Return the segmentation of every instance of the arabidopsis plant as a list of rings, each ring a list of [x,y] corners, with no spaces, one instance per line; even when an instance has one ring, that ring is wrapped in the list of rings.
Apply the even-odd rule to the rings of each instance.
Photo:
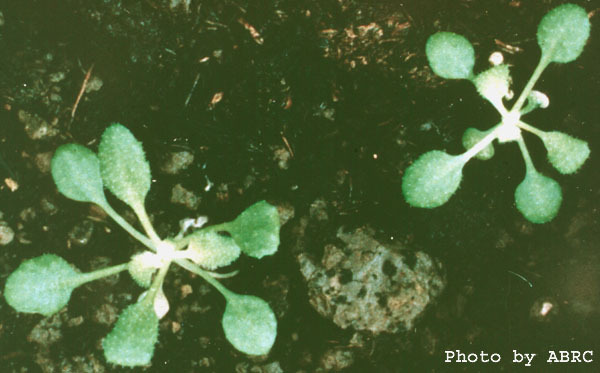
[[[546,108],[549,103],[548,96],[532,89],[544,70],[551,62],[566,63],[573,61],[582,53],[590,32],[590,24],[586,11],[578,5],[564,4],[545,14],[538,27],[537,40],[541,50],[540,60],[528,82],[510,110],[506,109],[503,100],[512,98],[510,87],[511,79],[509,68],[497,55],[490,59],[496,65],[476,75],[473,71],[475,55],[472,45],[465,37],[451,32],[439,32],[431,36],[426,43],[426,52],[429,63],[435,74],[447,79],[466,79],[472,81],[479,94],[493,105],[501,116],[500,123],[484,132],[470,127],[464,132],[462,143],[466,150],[463,154],[454,156],[435,149],[422,155],[405,171],[402,184],[403,195],[409,204],[416,207],[433,208],[444,204],[457,190],[461,181],[463,167],[473,157],[484,160],[490,159],[494,154],[493,141],[501,143],[517,141],[526,166],[525,178],[515,191],[516,206],[526,219],[534,223],[547,223],[556,216],[562,201],[562,190],[556,181],[538,172],[534,166],[522,136],[522,130],[532,133],[542,140],[548,153],[548,161],[562,174],[571,174],[576,172],[588,158],[590,152],[587,142],[557,131],[543,131],[523,121],[522,116],[538,108]]]
[[[7,279],[4,294],[9,305],[19,312],[36,313],[48,316],[57,312],[67,304],[74,289],[88,282],[127,270],[138,285],[146,289],[135,303],[126,308],[120,315],[115,326],[102,342],[107,362],[130,367],[150,364],[157,340],[159,320],[168,312],[169,303],[161,287],[170,265],[174,263],[200,276],[212,285],[225,297],[226,305],[222,320],[225,336],[236,349],[251,355],[262,355],[268,353],[277,337],[277,323],[274,313],[265,301],[255,296],[237,294],[224,287],[216,278],[229,277],[211,271],[234,262],[242,253],[258,259],[276,253],[279,243],[279,216],[276,208],[263,200],[247,208],[233,221],[202,228],[186,235],[188,224],[176,237],[161,239],[152,225],[145,209],[145,199],[151,184],[150,168],[140,142],[121,124],[113,124],[103,133],[97,154],[78,144],[67,144],[58,148],[51,162],[52,176],[59,191],[68,198],[78,201],[96,203],[116,222],[149,249],[132,256],[130,262],[87,273],[81,273],[58,255],[48,254],[24,261]],[[104,187],[132,208],[146,233],[141,233],[124,220],[107,202],[104,192]]]

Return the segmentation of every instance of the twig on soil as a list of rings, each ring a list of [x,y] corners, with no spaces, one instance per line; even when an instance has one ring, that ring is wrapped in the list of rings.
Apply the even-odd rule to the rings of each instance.
[[[249,32],[252,37],[257,44],[261,45],[264,43],[264,39],[261,37],[260,33],[256,30],[254,26],[249,23],[242,18],[239,18],[238,21],[241,25],[243,25],[245,29]]]
[[[16,180],[17,180],[17,178],[8,165],[4,160],[1,154],[0,155],[0,166],[5,169],[8,173],[11,179]]]
[[[523,51],[520,47],[512,45],[505,43],[498,39],[494,39],[495,44],[499,46],[501,49],[510,54],[519,53]]]
[[[94,64],[92,64],[90,68],[88,70],[85,77],[80,90],[78,94],[77,98],[75,102],[71,113],[71,117],[74,118],[78,105],[84,93],[92,71],[94,66]]]
[[[285,145],[292,158],[294,158],[294,153],[287,139],[284,135],[282,131],[280,134]]]
[[[512,274],[526,282],[529,286],[531,289],[533,286],[533,284],[527,279],[523,276],[517,273],[510,270],[507,271],[511,274]]]
[[[189,103],[193,93],[195,89],[200,77],[200,73],[198,73],[194,81],[190,91],[185,101],[184,106],[185,107],[187,107]]]

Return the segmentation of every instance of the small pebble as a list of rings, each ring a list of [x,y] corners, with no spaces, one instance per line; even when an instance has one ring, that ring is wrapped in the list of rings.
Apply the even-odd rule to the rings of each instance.
[[[19,121],[25,125],[25,131],[28,137],[33,140],[38,140],[56,136],[59,132],[59,130],[51,125],[45,120],[35,114],[30,113],[23,110],[19,110],[18,115]]]
[[[49,75],[49,81],[53,83],[57,83],[65,79],[65,73],[63,72],[57,72]]]
[[[191,210],[196,210],[200,203],[200,198],[196,196],[193,192],[186,189],[180,184],[178,184],[173,187],[171,195],[171,201],[172,203],[184,205],[186,207]]]
[[[103,84],[103,83],[102,79],[96,76],[92,76],[88,81],[86,85],[85,92],[88,93],[98,91],[102,88]]]
[[[0,245],[4,246],[7,245],[13,241],[15,234],[13,230],[4,222],[0,221]]]
[[[51,152],[46,152],[44,153],[38,153],[35,157],[35,163],[38,169],[43,173],[49,173],[51,169],[51,161],[53,153]]]
[[[186,151],[181,151],[175,152],[169,154],[166,160],[161,167],[162,171],[168,174],[175,175],[188,168],[192,164],[194,159],[194,155],[190,152]]]
[[[88,244],[92,236],[94,229],[94,225],[92,221],[85,219],[80,222],[74,226],[68,234],[68,238],[71,243],[78,246],[84,246]]]
[[[289,167],[289,162],[291,158],[291,155],[289,151],[285,148],[281,147],[278,147],[274,149],[273,160],[277,161],[278,167],[283,170],[287,170]]]

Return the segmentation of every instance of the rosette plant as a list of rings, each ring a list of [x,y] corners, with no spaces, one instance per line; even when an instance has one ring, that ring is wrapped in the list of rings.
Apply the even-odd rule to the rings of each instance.
[[[7,278],[4,294],[7,303],[19,312],[52,315],[66,306],[74,289],[86,283],[127,270],[135,282],[145,290],[136,302],[123,310],[112,330],[101,342],[107,362],[129,367],[145,365],[151,362],[158,336],[159,319],[168,312],[169,304],[162,287],[170,265],[174,263],[198,275],[215,287],[225,298],[226,304],[221,323],[227,340],[239,351],[252,355],[263,355],[270,351],[277,335],[277,322],[274,314],[267,302],[255,296],[237,294],[227,289],[216,279],[229,276],[213,272],[217,268],[229,265],[243,253],[257,259],[276,253],[279,243],[279,216],[276,208],[263,200],[247,208],[233,221],[201,228],[187,234],[187,226],[177,236],[161,239],[153,227],[145,208],[145,199],[151,184],[151,172],[141,144],[128,129],[119,124],[113,124],[103,133],[97,154],[85,147],[75,144],[63,145],[56,150],[51,163],[52,176],[59,191],[68,198],[78,201],[94,203],[103,209],[114,221],[145,246],[147,250],[133,255],[129,262],[83,274],[59,256],[48,254],[26,260]],[[133,209],[140,222],[145,234],[137,230],[121,217],[109,204],[104,193],[104,187]]]
[[[546,108],[550,102],[547,96],[533,89],[541,74],[552,62],[561,64],[573,61],[579,57],[583,50],[590,33],[590,24],[587,13],[582,7],[572,4],[564,4],[548,12],[538,25],[537,40],[541,50],[540,60],[532,75],[510,110],[505,107],[503,99],[512,99],[510,71],[507,64],[499,63],[478,74],[473,73],[475,58],[473,46],[465,37],[451,32],[439,32],[430,36],[426,44],[426,56],[434,73],[445,79],[466,79],[472,82],[481,96],[492,104],[501,116],[499,123],[484,131],[468,127],[461,140],[466,151],[459,155],[451,155],[439,150],[430,151],[420,156],[404,173],[402,184],[403,195],[410,205],[423,208],[434,208],[445,204],[459,187],[462,177],[462,170],[466,163],[473,158],[484,160],[490,159],[494,154],[493,140],[502,143],[517,141],[525,163],[525,177],[515,191],[516,206],[526,219],[534,223],[545,223],[551,221],[557,214],[562,201],[562,191],[558,183],[536,170],[522,136],[522,131],[528,131],[541,139],[546,149],[549,162],[562,174],[573,174],[583,165],[590,153],[587,142],[558,131],[543,131],[522,120],[523,116],[538,108]]]

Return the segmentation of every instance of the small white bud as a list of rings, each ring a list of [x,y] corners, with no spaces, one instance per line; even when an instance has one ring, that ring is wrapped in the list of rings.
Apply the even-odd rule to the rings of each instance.
[[[170,308],[168,300],[165,295],[161,285],[161,287],[156,294],[154,301],[154,309],[155,313],[158,318],[158,319],[162,319],[168,312]]]
[[[191,218],[187,218],[180,221],[180,227],[182,232],[185,233],[190,228],[200,228],[205,225],[208,221],[208,218],[205,216],[200,216],[195,219]]]
[[[170,308],[168,300],[165,295],[161,285],[161,287],[156,293],[153,303],[153,308],[156,315],[158,319],[162,319],[168,312]],[[143,291],[145,292],[141,293],[137,300],[138,303],[142,301],[148,294],[148,291]]]
[[[549,105],[549,100],[548,96],[541,92],[535,90],[531,92],[532,99],[533,98],[538,105],[542,108],[547,108]]]
[[[491,54],[488,60],[492,66],[496,66],[502,64],[504,60],[503,58],[503,54],[500,52],[496,51]]]

